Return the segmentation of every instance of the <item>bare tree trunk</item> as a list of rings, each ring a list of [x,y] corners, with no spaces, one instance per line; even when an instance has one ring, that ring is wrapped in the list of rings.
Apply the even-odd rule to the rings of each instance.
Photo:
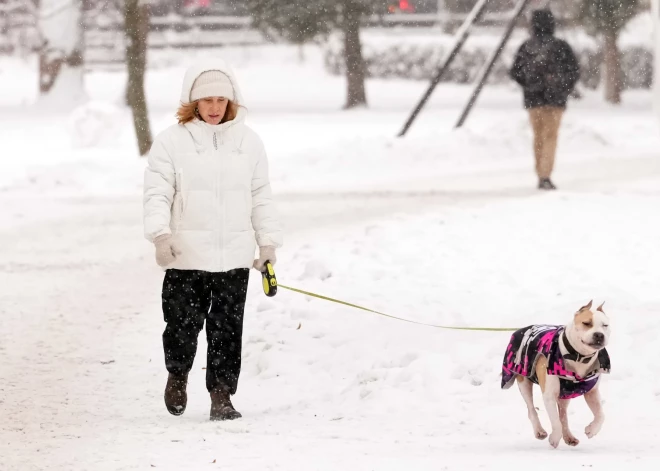
[[[134,124],[140,156],[144,156],[149,152],[152,142],[152,138],[149,121],[144,86],[144,80],[146,67],[147,39],[149,28],[149,2],[142,0],[126,0],[125,9],[126,56],[128,71],[128,81],[126,95],[127,103],[132,109]]]
[[[361,10],[350,0],[344,0],[343,4],[344,6],[342,25],[344,37],[344,53],[346,66],[347,82],[347,99],[345,107],[347,109],[367,104],[365,88],[365,69],[360,39],[360,22]]]
[[[606,32],[604,35],[604,54],[605,76],[605,100],[613,104],[618,104],[621,102],[622,82],[621,78],[622,74],[620,60],[620,55],[617,44],[618,32]]]
[[[82,0],[71,0],[66,6],[56,0],[41,0],[38,5],[39,10],[39,29],[43,41],[39,55],[39,88],[42,102],[49,102],[60,107],[69,107],[74,106],[85,99],[83,77],[84,72],[83,65],[84,35],[82,8]]]

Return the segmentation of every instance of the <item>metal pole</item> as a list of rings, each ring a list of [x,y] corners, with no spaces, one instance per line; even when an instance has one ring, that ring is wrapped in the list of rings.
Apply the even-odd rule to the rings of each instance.
[[[477,21],[481,16],[488,0],[479,0],[463,23],[461,27],[455,35],[455,41],[446,59],[434,76],[429,87],[406,122],[403,128],[398,135],[398,137],[404,136],[430,97],[433,91],[438,84],[451,63],[469,36],[469,30],[473,23]]]
[[[501,40],[497,47],[493,52],[481,72],[477,80],[477,85],[471,96],[469,101],[455,126],[457,128],[461,127],[467,118],[481,91],[492,69],[495,62],[499,57],[510,37],[516,22],[526,7],[530,0],[519,0],[513,15]]]
[[[439,28],[444,28],[446,20],[446,11],[445,0],[437,0],[437,24]]]
[[[655,109],[658,116],[660,119],[660,0],[652,0],[651,4],[652,8],[652,22],[654,26],[655,43],[654,66],[653,74],[654,104]]]

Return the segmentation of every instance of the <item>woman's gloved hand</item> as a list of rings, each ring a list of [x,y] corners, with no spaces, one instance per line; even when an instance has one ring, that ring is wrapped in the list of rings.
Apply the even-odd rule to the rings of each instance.
[[[165,234],[154,239],[154,243],[156,251],[156,260],[158,265],[165,268],[176,260],[176,256],[181,254],[172,244],[172,240],[171,235]]]
[[[265,264],[268,260],[272,265],[275,265],[277,259],[276,258],[275,247],[271,246],[264,246],[260,248],[260,254],[258,259],[254,261],[253,267],[262,273],[265,269]]]

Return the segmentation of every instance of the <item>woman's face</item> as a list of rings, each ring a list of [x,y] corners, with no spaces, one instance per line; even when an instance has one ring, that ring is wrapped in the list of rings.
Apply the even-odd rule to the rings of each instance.
[[[208,97],[199,100],[197,108],[202,120],[207,123],[213,125],[221,124],[220,123],[224,116],[228,105],[228,100],[223,97]]]

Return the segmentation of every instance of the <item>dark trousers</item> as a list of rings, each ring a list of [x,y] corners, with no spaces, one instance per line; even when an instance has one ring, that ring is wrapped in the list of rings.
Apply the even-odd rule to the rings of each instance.
[[[201,271],[167,269],[163,284],[162,299],[164,318],[167,325],[163,335],[163,344],[167,371],[176,375],[187,375],[192,367],[197,348],[198,336],[206,320],[206,330],[208,347],[207,356],[206,384],[209,391],[217,387],[225,388],[231,394],[235,394],[241,367],[242,332],[244,311],[249,274],[249,269],[238,269],[225,272],[214,273]]]

